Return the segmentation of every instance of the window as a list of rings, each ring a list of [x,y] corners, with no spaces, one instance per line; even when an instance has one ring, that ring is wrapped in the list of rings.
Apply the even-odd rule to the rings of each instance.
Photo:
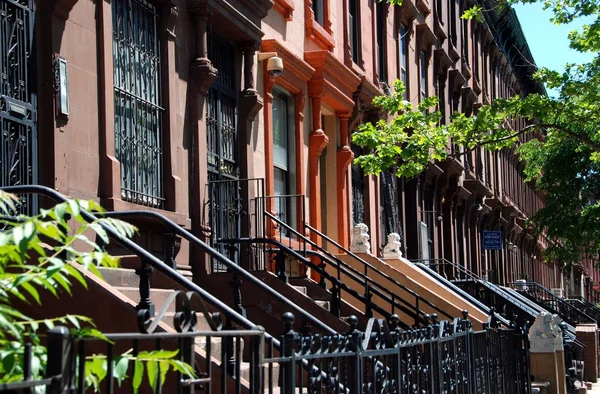
[[[287,196],[295,192],[295,159],[294,140],[293,123],[290,118],[290,114],[294,111],[290,107],[292,100],[290,100],[287,94],[279,91],[274,91],[272,108],[273,114],[273,153],[274,175],[274,196]],[[279,218],[284,222],[291,225],[293,219],[292,215],[294,202],[288,197],[283,197],[274,199],[274,209]]]
[[[146,0],[112,0],[113,35],[113,66],[115,117],[115,153],[121,168],[121,199],[149,206],[162,207],[164,199],[163,194],[163,142],[162,123],[163,109],[160,102],[161,89],[160,74],[160,45],[158,37],[159,22],[155,7]]]
[[[359,65],[360,61],[360,34],[359,11],[359,0],[349,0],[349,28],[351,57],[353,62]]]
[[[321,25],[322,27],[324,24],[324,1],[326,0],[312,0],[312,9],[314,16],[315,21]]]
[[[420,96],[421,100],[424,100],[427,96],[427,66],[426,53],[423,51],[421,51],[420,56]]]
[[[403,83],[405,87],[404,98],[406,101],[408,98],[408,91],[407,68],[408,44],[408,33],[406,27],[400,23],[398,33],[398,41],[399,49],[398,47],[399,59],[399,78]]]
[[[387,82],[387,66],[388,66],[387,62],[386,37],[386,16],[387,14],[384,2],[377,2],[377,46],[378,68],[378,73],[379,81],[383,82]]]
[[[470,45],[468,30],[469,32],[468,26],[469,20],[467,19],[463,19],[462,22],[462,40],[462,44],[463,60],[466,65],[469,65],[469,43]]]

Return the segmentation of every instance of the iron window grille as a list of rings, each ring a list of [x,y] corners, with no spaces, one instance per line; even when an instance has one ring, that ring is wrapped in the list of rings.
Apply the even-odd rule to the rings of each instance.
[[[115,119],[115,154],[120,163],[121,175],[121,199],[147,206],[160,207],[164,206],[163,175],[163,129],[162,125],[164,110],[161,106],[160,43],[158,36],[159,18],[155,7],[146,0],[112,0],[113,28],[113,64]]]
[[[38,142],[36,122],[37,112],[37,99],[35,79],[35,52],[34,39],[35,17],[33,0],[0,0],[0,186],[12,186],[38,183]],[[31,214],[37,210],[37,196],[19,195],[18,212]]]

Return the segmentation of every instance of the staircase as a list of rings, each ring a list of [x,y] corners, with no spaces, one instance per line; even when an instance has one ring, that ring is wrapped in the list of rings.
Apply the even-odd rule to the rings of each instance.
[[[593,318],[596,322],[600,322],[600,309],[593,303],[589,301],[583,297],[579,296],[580,297],[571,297],[563,300],[576,308],[582,311],[587,315]]]
[[[435,260],[414,260],[413,263],[423,270],[454,290],[460,288],[460,294],[468,294],[470,300],[486,305],[488,310],[492,308],[503,317],[504,321],[511,321],[516,320],[520,322],[533,322],[538,313],[537,310],[500,287],[479,277],[469,270],[464,267],[445,259],[439,259]],[[451,279],[447,278],[451,275]]]
[[[582,323],[596,323],[598,320],[586,313],[584,309],[579,309],[576,304],[568,302],[562,298],[558,297],[548,289],[535,282],[518,281],[510,284],[511,287],[542,307],[553,313],[557,314],[566,322],[573,326]]]

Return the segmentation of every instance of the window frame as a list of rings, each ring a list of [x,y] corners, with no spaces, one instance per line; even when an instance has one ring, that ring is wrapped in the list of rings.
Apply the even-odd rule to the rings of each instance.
[[[360,0],[348,0],[348,20],[349,24],[348,35],[349,33],[348,41],[350,49],[350,58],[354,64],[361,66],[362,57],[361,48],[362,47],[361,40],[361,29]],[[353,17],[353,8],[355,12]],[[353,3],[355,7],[352,7]]]
[[[403,23],[399,23],[399,26],[397,30],[398,38],[398,79],[402,81],[405,86],[404,99],[407,100],[409,91],[408,80],[408,42],[410,31]]]
[[[272,113],[271,113],[273,129],[273,184],[274,196],[294,195],[296,193],[297,177],[296,145],[295,114],[295,102],[294,97],[291,93],[276,85],[273,87],[272,94],[273,99],[272,104]],[[286,164],[277,163],[276,144],[276,116],[275,118],[276,104],[278,101],[283,103],[285,110],[285,123],[286,145],[285,152]],[[290,199],[290,205],[287,201],[283,209],[278,208],[280,202],[276,198],[273,205],[276,213],[284,223],[287,223],[290,227],[295,228],[297,207],[294,206],[294,199]],[[276,175],[279,170],[285,174],[285,193],[279,193],[277,189],[277,177]],[[284,214],[282,219],[280,214]],[[287,232],[285,235],[290,236]]]
[[[166,139],[168,135],[168,112],[165,108],[164,86],[168,86],[164,72],[168,70],[167,59],[163,59],[165,53],[164,48],[165,42],[161,20],[161,9],[159,5],[147,0],[133,0],[141,5],[130,10],[125,5],[116,3],[124,0],[111,0],[110,6],[112,41],[111,60],[113,113],[111,113],[114,130],[114,154],[120,164],[120,199],[131,203],[163,209],[165,205],[166,197],[165,155],[167,146]],[[145,38],[151,38],[154,49],[155,68],[152,74],[152,87],[154,99],[144,98],[134,90],[143,89],[142,84],[131,89],[126,89],[127,81],[119,83],[119,73],[125,71],[126,66],[119,70],[116,66],[121,59],[118,40],[114,39],[117,26],[118,14],[114,9],[120,6],[124,24],[134,17],[130,13],[134,12],[148,14],[143,16],[153,19],[151,25],[152,31]],[[124,141],[119,141],[118,118],[123,122],[131,123],[131,135],[138,137],[144,132],[136,121],[140,120],[142,115],[148,120],[148,116],[156,118],[149,129],[147,126],[145,132],[155,139],[155,147],[159,153],[151,154],[158,162],[156,171],[156,192],[152,194],[148,193],[149,189],[144,190],[142,186],[137,186],[136,182],[141,183],[152,176],[138,169],[138,164],[128,167],[131,174],[130,184],[125,182],[123,154],[137,156],[136,152],[119,152],[119,147]],[[134,62],[134,66],[130,67],[130,80],[141,81],[144,76],[138,49],[133,57],[129,57],[130,62]],[[135,104],[135,108],[146,107],[145,113],[141,115],[138,108],[134,113],[133,106],[124,109],[129,114],[121,114],[118,110],[117,101],[126,99],[129,95],[130,104]],[[134,39],[139,39],[139,32],[135,32]],[[152,131],[153,126],[159,130]]]
[[[425,50],[421,50],[419,56],[419,89],[420,97],[419,95],[421,101],[427,98],[428,92],[428,67],[427,54]]]

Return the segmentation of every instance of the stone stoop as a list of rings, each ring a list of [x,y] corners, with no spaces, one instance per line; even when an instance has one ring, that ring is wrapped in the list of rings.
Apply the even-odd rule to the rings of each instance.
[[[108,268],[100,267],[98,269],[102,275],[102,279],[123,297],[129,299],[134,306],[139,300],[139,278],[134,269],[128,268]],[[158,312],[162,309],[169,295],[174,291],[173,289],[151,288],[150,293],[150,298],[155,307],[155,311]],[[223,342],[221,338],[211,338],[211,359],[213,364],[218,368],[222,367],[221,353],[223,348]],[[173,302],[167,309],[161,320],[162,326],[168,331],[175,332],[174,319],[176,312],[176,306]],[[197,337],[195,340],[195,351],[198,356],[206,358],[207,343],[208,337]],[[240,368],[241,378],[243,387],[249,387],[250,363],[242,361]],[[198,321],[196,327],[196,331],[210,331],[211,329],[206,319],[202,314],[197,315]],[[279,365],[275,364],[272,369],[274,389],[279,389]],[[269,383],[268,371],[265,369],[264,383],[266,388]],[[244,346],[244,341],[242,338],[240,352],[243,356]],[[228,383],[228,386],[233,387],[233,383]],[[301,287],[295,290],[302,292]],[[233,351],[236,352],[235,343]]]

